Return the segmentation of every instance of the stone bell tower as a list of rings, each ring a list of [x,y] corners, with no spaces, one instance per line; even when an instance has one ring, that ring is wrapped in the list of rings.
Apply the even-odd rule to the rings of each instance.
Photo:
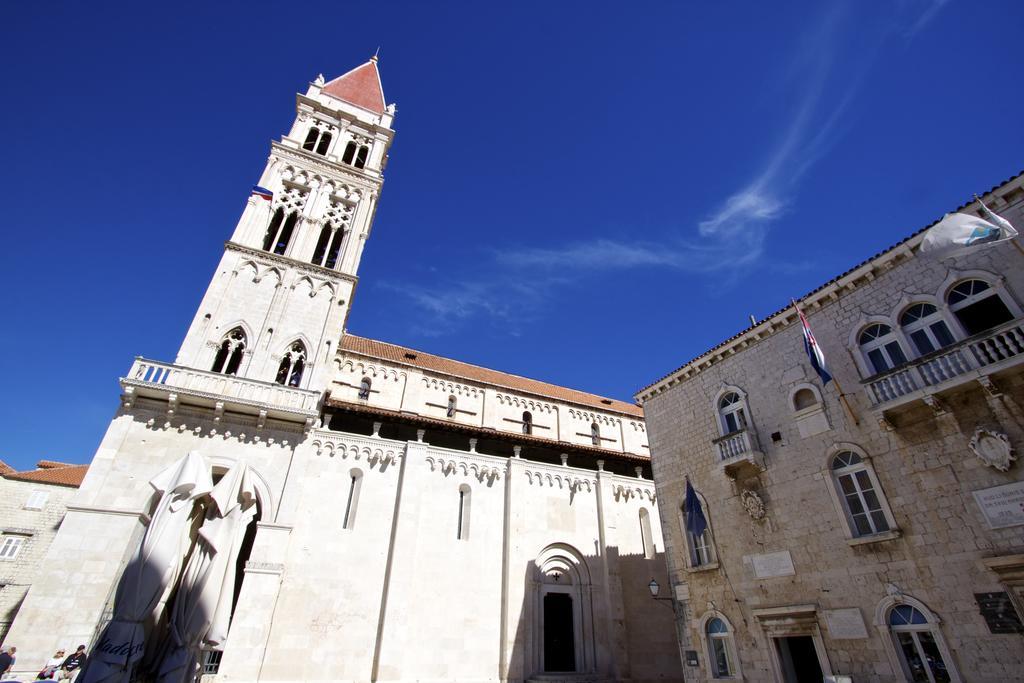
[[[376,57],[327,83],[320,75],[297,100],[297,114],[289,133],[279,141],[273,141],[267,164],[249,199],[175,360],[178,366],[321,392],[329,380],[328,361],[337,348],[349,309],[363,247],[369,235],[383,179],[382,175],[393,134],[394,105],[385,105]]]

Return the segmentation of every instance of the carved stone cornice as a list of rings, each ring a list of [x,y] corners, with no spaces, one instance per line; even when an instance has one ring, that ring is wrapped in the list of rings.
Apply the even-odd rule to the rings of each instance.
[[[346,164],[332,162],[327,159],[306,151],[293,149],[276,141],[272,141],[272,150],[279,158],[293,162],[314,171],[318,170],[326,173],[335,174],[367,190],[367,192],[376,191],[383,182],[383,176],[373,176],[362,172]]]
[[[261,259],[282,265],[295,270],[303,274],[349,282],[355,285],[359,281],[357,276],[326,268],[285,256],[245,246],[228,240],[225,244],[225,249],[242,253],[254,258]]]

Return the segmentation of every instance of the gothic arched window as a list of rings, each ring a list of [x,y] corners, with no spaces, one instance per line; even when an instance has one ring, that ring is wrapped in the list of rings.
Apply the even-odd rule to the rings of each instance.
[[[316,146],[320,131],[313,126],[308,132],[307,136],[303,145],[303,149],[309,151],[313,151]]]
[[[346,146],[342,159],[343,163],[348,164],[360,169],[364,168],[368,157],[369,147],[365,145],[359,145],[354,141],[350,141]]]
[[[525,411],[522,416],[522,433],[528,435],[532,434],[533,425],[531,412]]]
[[[457,398],[453,395],[449,397],[446,412],[447,417],[453,417],[456,415],[457,405]]]
[[[369,377],[363,377],[361,381],[358,395],[358,399],[365,400],[369,399],[371,392],[372,383]]]
[[[321,134],[319,142],[316,148],[316,153],[323,156],[326,156],[332,137],[330,133],[325,132]]]
[[[910,306],[904,311],[900,318],[900,325],[919,355],[924,355],[954,343],[954,339],[945,320],[934,305],[927,303],[918,303]]]
[[[869,371],[875,374],[884,372],[907,362],[906,356],[890,326],[885,324],[878,323],[867,326],[859,335],[858,342]]]
[[[263,244],[263,251],[271,251],[280,255],[284,254],[288,246],[298,218],[298,212],[291,212],[286,215],[284,207],[279,207],[275,212],[268,227]]]
[[[245,332],[239,327],[235,327],[226,335],[219,347],[212,368],[212,372],[232,375],[236,375],[239,369],[242,360],[246,342]]]
[[[311,127],[303,144],[302,148],[307,151],[314,152],[322,156],[326,156],[332,138],[331,134],[325,131],[321,131],[317,126]]]
[[[311,262],[316,265],[331,269],[337,265],[339,255],[345,233],[343,228],[333,225],[328,224],[322,228],[314,252]]]
[[[591,438],[592,444],[596,446],[600,446],[601,444],[600,427],[596,421],[591,424]]]
[[[978,279],[969,279],[956,284],[948,293],[947,300],[949,308],[960,324],[967,336],[975,335],[1012,320],[1014,316],[999,294],[985,281]]]
[[[903,604],[895,604],[888,610],[886,622],[894,647],[906,680],[933,683],[945,683],[961,680],[954,668],[947,648],[937,624],[937,619],[918,601],[905,598]]]
[[[285,353],[279,366],[275,381],[279,384],[294,387],[298,387],[301,381],[304,369],[306,354],[304,345],[297,341],[290,346],[289,350]]]

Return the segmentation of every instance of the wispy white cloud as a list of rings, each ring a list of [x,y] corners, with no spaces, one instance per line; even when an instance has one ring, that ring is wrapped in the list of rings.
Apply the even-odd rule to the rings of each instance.
[[[850,5],[836,1],[827,8],[818,22],[798,40],[790,62],[774,83],[773,101],[792,103],[785,125],[779,130],[767,156],[752,168],[749,178],[694,224],[663,229],[660,239],[628,240],[607,237],[543,247],[515,247],[493,252],[485,264],[486,276],[414,286],[390,285],[430,315],[430,327],[422,333],[444,334],[470,319],[485,316],[513,329],[527,321],[553,287],[563,287],[599,273],[620,272],[640,268],[663,268],[688,273],[717,273],[719,282],[740,277],[753,266],[761,266],[770,230],[791,208],[802,179],[841,136],[847,110],[853,102],[879,45],[859,47],[854,73],[844,72],[841,81],[835,77],[835,63],[843,46],[842,33]],[[948,0],[929,0],[930,8],[915,21],[914,32],[923,27]],[[778,273],[806,270],[807,263],[789,264],[772,263],[765,267]],[[620,226],[619,235],[630,232]]]
[[[911,39],[923,30],[945,5],[949,4],[950,0],[924,0],[924,3],[914,3],[917,5],[925,5],[923,9],[907,30],[905,36],[909,39]]]

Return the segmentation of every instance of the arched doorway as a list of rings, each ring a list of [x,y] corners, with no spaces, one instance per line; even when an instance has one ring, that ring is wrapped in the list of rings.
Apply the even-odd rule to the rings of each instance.
[[[585,673],[595,671],[592,590],[589,570],[583,557],[576,549],[566,544],[554,544],[544,549],[535,562],[536,572],[533,582],[534,612],[532,621],[533,671],[537,673]]]

